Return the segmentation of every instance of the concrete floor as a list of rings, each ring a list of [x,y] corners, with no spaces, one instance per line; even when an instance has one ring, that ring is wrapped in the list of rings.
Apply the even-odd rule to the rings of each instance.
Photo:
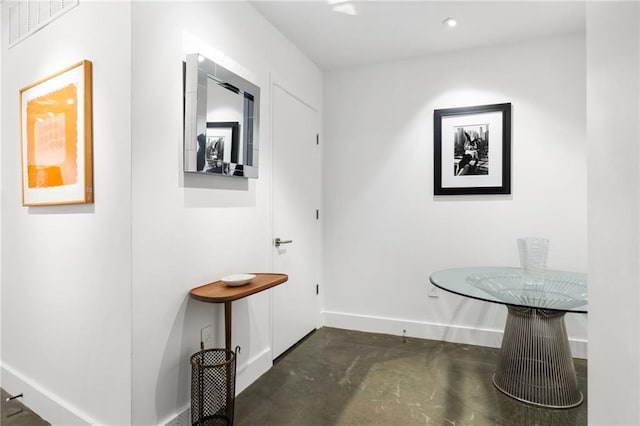
[[[402,337],[326,328],[318,330],[276,363],[273,368],[236,397],[235,426],[333,426],[378,425],[382,426],[445,425],[554,425],[563,426],[587,424],[587,361],[576,359],[575,364],[580,388],[585,396],[585,402],[577,408],[564,410],[541,409],[516,401],[497,390],[491,382],[498,355],[498,349],[409,338],[404,341]]]
[[[10,395],[3,389],[0,389],[1,402],[0,407],[0,425],[5,426],[50,426],[50,423],[47,422],[27,407],[18,399],[7,401],[7,399]]]
[[[236,398],[235,426],[328,426],[499,425],[512,426],[516,425],[569,426],[587,424],[587,361],[576,359],[575,364],[579,384],[586,401],[577,408],[565,410],[540,409],[516,401],[498,391],[491,382],[498,355],[498,349],[409,338],[336,329],[324,327],[318,330],[284,356],[266,373]],[[17,401],[6,402],[7,393],[2,390],[2,405],[0,409],[0,426],[45,426],[50,424]]]

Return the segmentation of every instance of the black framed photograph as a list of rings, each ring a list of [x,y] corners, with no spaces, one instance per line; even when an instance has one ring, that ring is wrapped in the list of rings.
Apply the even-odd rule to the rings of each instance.
[[[227,173],[230,162],[237,162],[238,152],[239,122],[207,122],[207,126],[206,135],[198,150],[198,171],[203,170],[208,173]]]
[[[434,110],[434,195],[495,194],[510,194],[511,156],[511,103],[496,104]]]

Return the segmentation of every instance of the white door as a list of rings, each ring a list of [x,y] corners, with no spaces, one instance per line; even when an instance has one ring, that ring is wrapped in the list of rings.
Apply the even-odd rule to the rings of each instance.
[[[273,151],[273,238],[291,242],[273,246],[273,272],[288,274],[289,280],[273,289],[272,295],[273,359],[280,355],[310,332],[316,328],[318,313],[316,287],[320,258],[320,226],[316,214],[320,201],[320,150],[316,142],[319,126],[318,112],[278,86],[274,85],[272,109]]]

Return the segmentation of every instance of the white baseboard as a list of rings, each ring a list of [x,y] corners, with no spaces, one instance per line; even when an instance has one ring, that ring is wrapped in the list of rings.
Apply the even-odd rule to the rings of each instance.
[[[265,350],[251,358],[245,363],[237,365],[236,384],[236,394],[240,393],[270,369],[273,365],[272,353],[271,348],[266,348]],[[240,354],[238,358],[242,359],[242,354]]]
[[[245,389],[273,366],[272,356],[272,352],[269,347],[262,352],[251,358],[246,362],[237,366],[236,383],[236,395]],[[158,423],[167,426],[185,426],[190,425],[190,407],[186,406],[181,412],[175,414],[165,421]],[[242,353],[238,356],[241,360]]]
[[[161,422],[158,424],[164,424],[164,426],[191,426],[190,411],[190,406],[185,409],[179,414],[176,415],[171,419],[166,422]]]
[[[405,329],[407,337],[411,337],[460,343],[499,348],[502,340],[503,330],[485,329],[454,325],[442,324],[373,316],[361,315],[327,311],[322,311],[321,316],[324,326],[346,329],[402,336]],[[574,357],[587,359],[587,341],[574,339],[570,339],[569,343]]]
[[[98,425],[99,423],[69,403],[58,397],[34,381],[21,374],[10,366],[3,362],[1,368],[1,377],[2,381],[1,386],[11,395],[22,393],[25,395],[19,400],[44,419],[54,425],[74,426],[77,425]]]

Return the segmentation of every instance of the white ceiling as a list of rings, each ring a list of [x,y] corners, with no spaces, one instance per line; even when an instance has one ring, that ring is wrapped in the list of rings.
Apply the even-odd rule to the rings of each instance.
[[[581,32],[585,31],[585,1],[496,1],[349,1],[355,8],[357,15],[350,15],[334,12],[328,0],[320,1],[251,1],[253,6],[294,44],[323,70],[330,70],[412,58],[440,52],[522,41],[543,37]],[[445,27],[442,22],[446,17],[458,17],[459,25],[454,28]]]

